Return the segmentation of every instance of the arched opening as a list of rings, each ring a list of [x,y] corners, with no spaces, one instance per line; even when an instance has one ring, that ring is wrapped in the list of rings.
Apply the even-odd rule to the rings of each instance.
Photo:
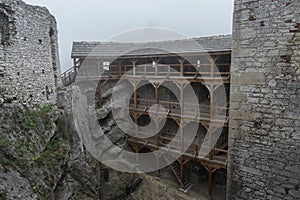
[[[197,96],[198,102],[199,104],[208,105],[209,105],[210,101],[210,94],[208,90],[202,83],[196,82],[192,82],[191,85],[194,91],[196,96]]]
[[[179,127],[177,123],[172,119],[167,119],[165,122],[165,124],[162,124],[163,122],[160,123],[160,127],[163,127],[159,133],[160,137],[160,144],[163,146],[167,146],[176,135],[179,129]]]

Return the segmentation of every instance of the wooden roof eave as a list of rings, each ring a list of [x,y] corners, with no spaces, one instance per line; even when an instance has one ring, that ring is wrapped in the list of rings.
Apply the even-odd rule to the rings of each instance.
[[[231,54],[231,50],[227,49],[229,50],[214,51],[204,52],[200,52],[182,53],[177,53],[161,54],[157,54],[139,55],[132,55],[114,56],[77,56],[71,55],[71,58],[74,59],[74,58],[77,59],[77,58],[82,59],[91,59],[104,60],[108,60],[120,58],[124,59],[143,58],[154,58],[169,57],[188,56],[196,56],[215,55],[213,56],[220,55],[229,55]]]

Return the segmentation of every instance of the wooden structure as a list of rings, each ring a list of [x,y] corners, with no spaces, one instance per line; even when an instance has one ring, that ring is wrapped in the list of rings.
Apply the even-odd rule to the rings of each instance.
[[[182,47],[188,42],[186,40],[182,40],[151,43],[138,44],[134,43],[100,43],[74,42],[73,46],[72,57],[74,60],[74,67],[62,75],[63,82],[67,85],[73,82],[77,72],[81,65],[96,65],[103,75],[99,78],[98,91],[99,98],[101,101],[101,88],[110,81],[119,80],[121,77],[129,82],[134,89],[134,93],[128,104],[129,111],[135,123],[135,137],[129,137],[128,142],[133,148],[137,153],[144,148],[154,151],[158,149],[165,149],[166,154],[162,155],[157,155],[157,162],[160,162],[162,157],[166,161],[170,160],[172,155],[182,155],[174,162],[170,166],[180,185],[181,190],[186,191],[190,188],[189,173],[185,165],[192,160],[200,163],[207,170],[209,179],[209,194],[212,195],[212,176],[215,171],[222,168],[226,169],[228,141],[228,137],[226,127],[228,124],[229,93],[231,58],[231,36],[219,36],[194,39],[206,50],[192,49]],[[200,126],[204,127],[210,141],[209,146],[212,149],[206,157],[202,157],[198,155],[199,151],[202,147],[202,143],[195,139],[192,145],[184,152],[182,151],[184,143],[183,137],[174,138],[174,133],[165,133],[158,130],[159,124],[161,120],[161,113],[157,112],[151,113],[151,115],[155,121],[157,131],[155,136],[148,138],[139,138],[140,135],[148,135],[139,130],[138,125],[143,116],[148,116],[152,105],[161,104],[167,109],[167,118],[176,122],[179,130],[182,135],[185,127],[190,123],[199,123]],[[194,88],[200,85],[207,89],[206,102],[200,102],[200,96],[197,105],[183,102],[185,101],[184,93],[187,83],[195,85]],[[161,84],[166,81],[175,85],[180,92],[180,97],[178,100],[174,99],[161,99],[160,92]],[[144,94],[139,94],[137,89],[140,82],[146,80],[153,88],[154,94],[150,97],[146,99]],[[222,105],[216,105],[216,101],[215,97],[218,96],[220,85],[225,87],[227,101]],[[212,139],[214,135],[220,129],[224,129],[220,138],[216,145],[212,145]],[[199,106],[201,113],[198,115],[195,111],[194,106]],[[176,141],[177,145],[169,146],[171,140]],[[205,92],[197,91],[199,96]],[[171,48],[171,53],[164,50]],[[126,49],[126,53],[120,52]]]

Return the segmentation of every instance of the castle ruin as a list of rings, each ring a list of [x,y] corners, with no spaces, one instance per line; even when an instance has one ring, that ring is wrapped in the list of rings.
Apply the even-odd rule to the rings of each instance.
[[[232,36],[222,36],[223,42],[207,43],[213,47],[209,53],[211,57],[216,58],[216,64],[210,60],[194,58],[194,63],[185,61],[173,55],[166,54],[159,59],[157,55],[148,52],[138,55],[132,54],[119,59],[124,62],[116,60],[107,64],[106,60],[110,55],[105,55],[103,59],[92,58],[85,64],[96,65],[105,71],[106,79],[101,80],[97,92],[97,100],[103,100],[102,86],[116,80],[128,70],[133,70],[128,79],[135,81],[140,76],[148,77],[149,83],[148,88],[135,93],[129,103],[136,124],[146,123],[148,119],[145,114],[151,102],[157,103],[161,101],[169,107],[169,125],[162,129],[163,133],[147,141],[129,138],[128,142],[137,153],[144,148],[152,150],[165,145],[169,140],[168,134],[184,128],[175,115],[182,110],[165,89],[159,91],[159,73],[170,74],[170,67],[179,72],[179,77],[174,78],[175,85],[179,85],[179,93],[184,97],[184,88],[180,88],[180,77],[186,76],[190,79],[197,94],[199,102],[203,102],[209,108],[205,116],[196,122],[202,125],[197,138],[202,141],[201,134],[214,134],[206,127],[213,122],[212,117],[215,113],[213,106],[214,88],[220,78],[226,83],[225,89],[228,102],[224,105],[226,124],[221,140],[205,158],[196,158],[200,146],[194,145],[189,148],[185,156],[180,158],[171,167],[182,190],[187,191],[191,185],[187,182],[189,176],[184,165],[191,161],[198,161],[208,171],[209,192],[212,196],[212,186],[213,173],[220,169],[227,170],[226,198],[230,200],[235,199],[282,199],[291,200],[300,198],[300,106],[300,4],[299,0],[235,0]],[[73,51],[74,67],[68,72],[61,75],[59,62],[56,21],[46,8],[28,5],[19,0],[0,0],[0,81],[0,99],[6,103],[16,101],[29,106],[41,104],[57,104],[57,91],[63,84],[70,85],[75,81],[76,75],[87,55],[80,56],[81,51],[87,47],[81,48],[79,52]],[[193,66],[208,65],[208,70],[198,71],[193,69]],[[145,71],[134,71],[138,61],[144,66]],[[221,77],[215,77],[214,68],[224,73]],[[210,85],[203,86],[203,79],[211,80]],[[201,52],[194,52],[191,56],[202,57]],[[85,43],[74,43],[75,47],[79,45],[92,45]],[[212,40],[217,40],[221,37],[212,37]],[[195,166],[188,166],[189,171]],[[157,70],[162,63],[161,71]],[[230,44],[229,48],[224,46]]]
[[[35,6],[31,6],[26,4],[20,0],[0,0],[0,20],[1,24],[0,37],[1,41],[0,50],[0,78],[1,82],[0,91],[2,101],[17,101],[27,105],[46,104],[44,103],[56,104],[56,96],[57,88],[62,85],[60,78],[60,68],[58,52],[57,32],[56,21],[46,8]]]

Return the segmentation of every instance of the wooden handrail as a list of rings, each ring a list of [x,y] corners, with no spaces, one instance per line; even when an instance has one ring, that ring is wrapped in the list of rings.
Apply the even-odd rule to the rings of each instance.
[[[61,78],[62,82],[65,86],[67,86],[73,83],[75,80],[77,73],[74,67],[71,68],[61,74]]]

